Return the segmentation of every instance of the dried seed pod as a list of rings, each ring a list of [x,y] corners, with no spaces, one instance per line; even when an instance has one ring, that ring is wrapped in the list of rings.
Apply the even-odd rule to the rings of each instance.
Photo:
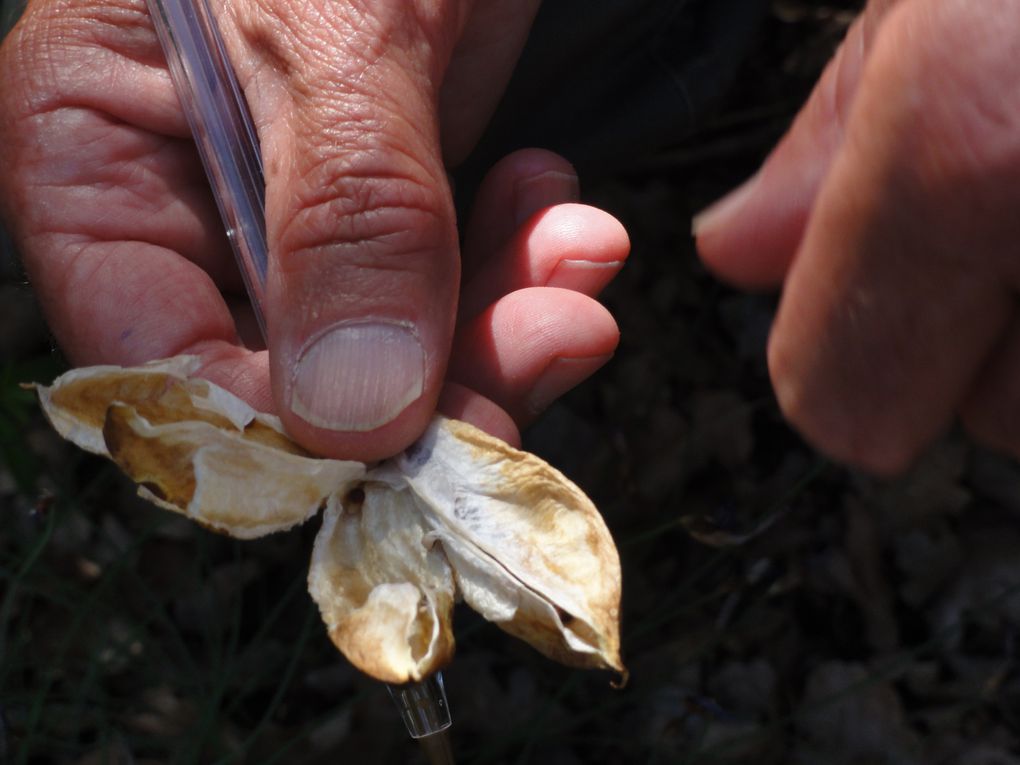
[[[625,672],[619,656],[620,565],[614,544],[597,510],[576,486],[536,456],[514,449],[468,424],[436,416],[424,435],[405,452],[368,470],[363,463],[316,458],[288,439],[277,418],[257,412],[230,393],[192,375],[199,365],[193,357],[178,357],[136,368],[98,367],[70,371],[50,386],[34,386],[47,416],[59,433],[86,450],[110,457],[139,485],[140,494],[161,506],[182,513],[211,528],[244,539],[290,528],[326,507],[323,524],[314,544],[308,587],[338,648],[363,672],[393,684],[422,679],[448,661],[454,651],[451,610],[458,595],[488,619],[561,663]]]
[[[559,472],[531,453],[518,450],[466,423],[436,417],[422,438],[391,462],[427,510],[432,531],[428,538],[442,543],[453,566],[463,599],[483,616],[550,657],[567,664],[623,671],[619,650],[620,565],[615,545],[598,511],[584,493]]]
[[[316,538],[309,573],[309,592],[316,601],[333,642],[358,668],[379,679],[398,684],[422,679],[445,665],[453,655],[454,644],[451,619],[455,593],[454,578],[443,551],[424,545],[424,520],[408,490],[395,490],[388,485],[369,482],[353,490],[326,509],[321,530]]]
[[[252,423],[244,430],[194,419],[153,424],[130,405],[115,403],[108,410],[103,432],[110,457],[139,485],[139,494],[164,508],[179,512],[216,531],[246,540],[290,528],[316,515],[333,493],[365,475],[363,463],[311,458],[266,443],[265,434]],[[161,407],[159,402],[147,402],[143,410],[155,409],[170,418],[181,409]]]
[[[43,410],[59,433],[84,449],[112,458],[139,486],[139,494],[162,507],[179,512],[212,529],[244,540],[296,526],[316,513],[334,491],[364,476],[363,463],[316,459],[288,439],[276,417],[259,413],[241,400],[203,379],[187,377],[198,367],[195,357],[177,357],[136,368],[96,367],[72,370],[48,387],[36,386]]]
[[[139,367],[98,366],[74,369],[62,375],[50,386],[34,384],[28,386],[36,391],[41,407],[56,431],[64,438],[90,453],[109,456],[102,433],[108,407],[115,401],[140,401],[160,396],[172,382],[186,380],[198,368],[198,359],[192,356],[182,356],[155,362]]]

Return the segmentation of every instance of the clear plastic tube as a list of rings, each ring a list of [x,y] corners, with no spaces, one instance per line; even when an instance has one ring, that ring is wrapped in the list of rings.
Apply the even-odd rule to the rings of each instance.
[[[263,310],[268,257],[265,221],[265,184],[260,151],[253,122],[233,69],[227,58],[221,37],[206,0],[147,0],[151,17],[166,56],[172,78],[207,174],[263,335],[266,331]]]
[[[431,735],[449,727],[451,722],[442,675],[436,674],[420,682],[401,686],[388,686],[390,693],[411,736],[416,739]]]

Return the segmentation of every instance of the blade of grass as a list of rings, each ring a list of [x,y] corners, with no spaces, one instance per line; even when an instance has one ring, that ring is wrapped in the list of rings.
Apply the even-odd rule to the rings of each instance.
[[[34,696],[26,724],[24,737],[15,762],[21,765],[27,763],[32,752],[33,741],[45,707],[57,678],[59,672],[71,647],[78,638],[81,627],[87,616],[91,615],[95,603],[112,585],[125,569],[131,566],[133,554],[157,532],[160,522],[154,522],[138,535],[115,563],[107,568],[73,614],[64,637],[43,673],[44,679]]]
[[[242,757],[254,750],[256,743],[283,700],[284,694],[288,691],[300,659],[313,627],[319,620],[316,613],[309,609],[304,620],[293,650],[275,691],[261,718],[239,749]],[[222,765],[227,765],[228,760],[221,760]]]

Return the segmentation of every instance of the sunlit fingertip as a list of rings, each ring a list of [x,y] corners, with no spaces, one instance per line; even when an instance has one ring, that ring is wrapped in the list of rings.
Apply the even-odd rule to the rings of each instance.
[[[554,399],[589,376],[612,356],[619,342],[619,330],[611,314],[595,300],[570,290],[543,287],[520,290],[505,296],[458,330],[447,376],[499,403],[521,426],[531,420]]]
[[[473,208],[466,224],[463,249],[464,273],[469,276],[477,269],[485,267],[493,253],[505,246],[522,222],[539,210],[558,202],[575,200],[577,195],[577,178],[572,166],[566,159],[550,151],[539,149],[522,149],[508,155],[496,163],[485,176],[475,196]]]

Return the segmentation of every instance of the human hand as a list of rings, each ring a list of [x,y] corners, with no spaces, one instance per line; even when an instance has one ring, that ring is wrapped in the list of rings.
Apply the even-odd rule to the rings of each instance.
[[[577,292],[541,289],[559,261],[605,257],[618,265],[626,255],[626,238],[616,221],[590,208],[573,206],[527,217],[547,205],[570,200],[575,182],[563,160],[543,153],[518,155],[492,173],[475,218],[488,222],[470,237],[465,258],[495,263],[465,284],[470,311],[455,314],[460,280],[457,229],[444,166],[463,157],[474,143],[508,78],[538,2],[511,0],[321,4],[313,0],[214,0],[213,7],[258,129],[266,171],[268,240],[271,254],[265,309],[271,352],[243,348],[237,334],[247,324],[239,277],[142,0],[39,0],[31,5],[0,51],[0,203],[55,336],[74,364],[129,363],[190,352],[204,359],[203,375],[281,417],[291,434],[312,451],[369,461],[399,451],[423,429],[442,395],[448,413],[481,419],[510,439],[534,407],[582,380],[616,343],[616,325],[593,300],[590,278]],[[459,321],[457,347],[446,391],[447,359]],[[556,283],[571,290],[580,283],[561,275]],[[557,359],[587,358],[565,370]],[[569,333],[527,334],[554,326]],[[607,233],[608,238],[594,245],[587,235]],[[480,391],[510,415],[477,397]]]
[[[707,265],[723,278],[748,288],[784,287],[769,345],[769,364],[778,400],[788,418],[814,444],[838,459],[881,473],[900,472],[957,414],[977,438],[1020,457],[1020,326],[1015,309],[1020,267],[1020,94],[1015,65],[1020,55],[1020,10],[1014,3],[997,0],[976,5],[965,0],[871,0],[788,133],[753,180],[695,220],[698,247]]]

